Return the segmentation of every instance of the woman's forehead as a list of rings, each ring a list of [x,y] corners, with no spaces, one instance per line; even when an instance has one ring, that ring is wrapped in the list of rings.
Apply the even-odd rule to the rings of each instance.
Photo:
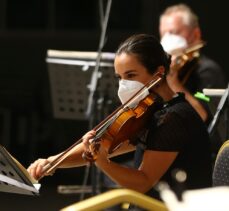
[[[114,64],[116,71],[118,71],[129,70],[134,69],[141,65],[138,59],[134,54],[129,54],[123,53],[121,54],[116,56],[114,63]]]

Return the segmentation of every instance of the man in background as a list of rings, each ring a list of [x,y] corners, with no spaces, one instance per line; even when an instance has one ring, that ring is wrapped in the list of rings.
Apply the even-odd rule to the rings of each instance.
[[[205,44],[202,39],[202,35],[198,17],[191,9],[191,8],[184,4],[178,4],[167,7],[161,15],[159,25],[159,31],[161,39],[161,43],[165,51],[172,56],[172,62],[169,74],[167,76],[167,80],[171,88],[175,92],[184,92],[187,99],[197,112],[205,123],[208,126],[212,119],[212,115],[208,104],[205,99],[197,96],[203,96],[196,93],[202,93],[203,88],[226,88],[226,83],[227,83],[225,74],[219,65],[213,60],[202,53],[201,50]],[[217,152],[218,149],[224,140],[220,140],[220,138],[216,133],[212,139],[212,143],[213,151]],[[185,72],[182,77],[182,71]],[[184,76],[185,73],[188,75]]]

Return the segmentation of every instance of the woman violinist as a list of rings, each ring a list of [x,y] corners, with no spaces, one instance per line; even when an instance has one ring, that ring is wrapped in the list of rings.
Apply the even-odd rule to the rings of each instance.
[[[85,151],[95,155],[95,165],[99,168],[115,182],[120,186],[144,193],[150,192],[158,182],[163,180],[172,186],[172,171],[175,169],[183,169],[187,174],[186,187],[189,189],[207,187],[211,185],[211,161],[209,145],[209,137],[203,122],[199,116],[189,103],[185,99],[183,93],[173,93],[166,81],[164,76],[159,83],[151,88],[150,92],[154,93],[160,99],[162,99],[163,105],[150,116],[150,120],[138,134],[136,134],[135,141],[131,142],[126,141],[116,150],[109,155],[107,148],[104,144],[107,140],[100,140],[98,149],[94,150],[90,146],[97,131],[91,130],[83,136],[81,143],[74,147],[69,156],[60,163],[56,168],[64,168],[81,166],[87,163],[82,157]],[[133,94],[133,90],[143,86],[151,80],[156,72],[167,72],[170,65],[170,59],[163,49],[160,43],[154,36],[143,34],[139,34],[130,37],[120,45],[117,51],[114,64],[115,68],[115,73],[119,79],[119,86],[118,95],[123,104]],[[132,151],[136,150],[137,168],[126,167],[112,161],[110,157]],[[44,159],[39,159],[33,163],[28,168],[28,172],[36,179],[42,176],[44,166],[53,161],[59,155],[55,155]]]

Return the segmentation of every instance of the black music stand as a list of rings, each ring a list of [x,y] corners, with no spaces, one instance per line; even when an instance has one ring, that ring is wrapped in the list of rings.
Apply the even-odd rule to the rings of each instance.
[[[87,120],[90,122],[97,123],[104,119],[109,113],[115,109],[120,102],[117,96],[118,82],[115,78],[113,63],[114,59],[114,53],[110,53],[106,52],[102,53],[99,71],[99,77],[96,91],[94,94],[93,113],[89,117],[86,113],[87,109],[88,98],[90,91],[89,89],[90,81],[96,62],[97,52],[66,51],[54,50],[48,50],[46,61],[48,65],[48,69],[50,81],[51,95],[54,118],[62,119],[81,120]],[[87,188],[86,184],[89,172],[89,168],[86,167],[84,182],[80,189],[82,193],[94,192],[99,179],[92,178],[92,187]],[[64,193],[79,193],[78,186],[59,186],[58,190]],[[98,174],[94,172],[92,174],[100,175],[100,171]],[[81,193],[81,200],[84,196]],[[95,170],[93,167],[91,171]]]

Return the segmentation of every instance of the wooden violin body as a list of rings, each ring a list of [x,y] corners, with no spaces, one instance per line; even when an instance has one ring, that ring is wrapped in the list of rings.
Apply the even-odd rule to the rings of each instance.
[[[110,126],[100,139],[105,140],[105,144],[108,149],[108,153],[110,154],[116,150],[124,141],[128,140],[131,142],[139,132],[143,129],[145,125],[149,123],[149,121],[152,117],[152,114],[161,107],[161,105],[160,101],[157,96],[151,93],[151,94],[141,101],[139,103],[137,107],[132,109],[128,109],[120,114],[117,118],[115,122]]]

